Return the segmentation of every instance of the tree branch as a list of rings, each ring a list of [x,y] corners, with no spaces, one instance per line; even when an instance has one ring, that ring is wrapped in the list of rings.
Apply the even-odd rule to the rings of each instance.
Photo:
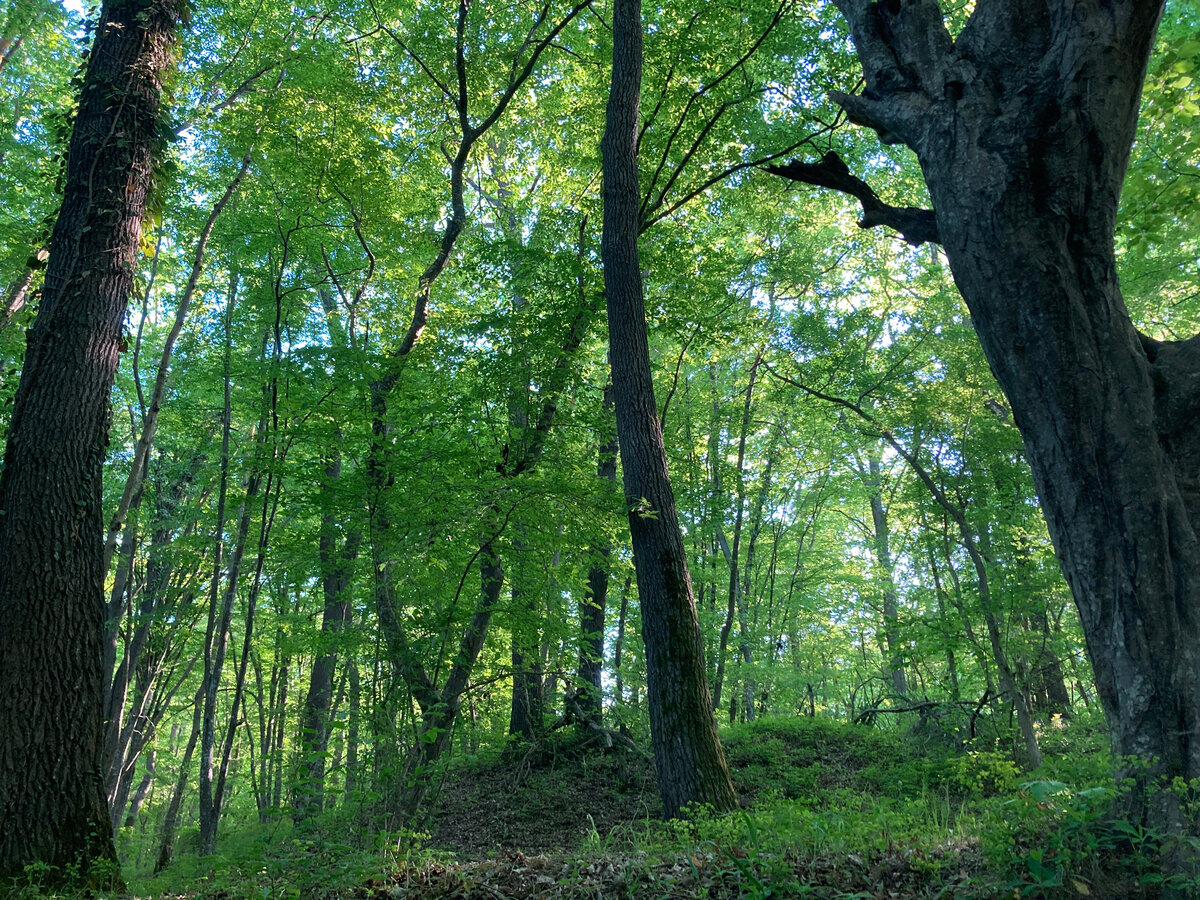
[[[852,196],[859,200],[863,213],[858,225],[862,228],[885,226],[897,231],[910,245],[918,246],[924,243],[941,243],[933,210],[910,207],[895,207],[883,202],[867,183],[850,172],[846,164],[836,152],[830,151],[822,156],[819,163],[804,163],[797,160],[783,165],[770,165],[765,169],[768,173],[794,181],[832,189]]]

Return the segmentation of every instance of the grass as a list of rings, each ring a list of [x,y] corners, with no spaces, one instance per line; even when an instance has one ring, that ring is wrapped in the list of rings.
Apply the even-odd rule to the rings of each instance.
[[[658,817],[653,770],[639,757],[574,753],[567,742],[549,752],[496,754],[452,765],[425,831],[380,833],[365,827],[356,809],[335,809],[299,830],[288,823],[227,825],[217,857],[197,858],[184,839],[177,863],[162,876],[129,878],[129,896],[173,898],[485,897],[490,898],[608,897],[911,898],[1157,896],[1163,888],[1157,860],[1170,841],[1108,815],[1118,788],[1108,780],[1102,726],[1085,719],[1045,734],[1048,764],[1036,774],[1020,773],[1004,754],[982,746],[958,752],[871,729],[806,718],[775,718],[727,729],[722,736],[742,810],[722,817],[696,809],[686,822],[662,822]],[[34,871],[14,896],[44,898]],[[1200,896],[1200,884],[1178,884],[1176,890]]]

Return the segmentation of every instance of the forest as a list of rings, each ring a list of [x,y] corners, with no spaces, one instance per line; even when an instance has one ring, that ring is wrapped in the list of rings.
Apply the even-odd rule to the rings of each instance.
[[[0,895],[23,898],[1200,897],[1200,93],[1200,7],[1192,0],[747,0],[693,4],[672,0],[304,0],[11,0],[0,12],[0,870]]]

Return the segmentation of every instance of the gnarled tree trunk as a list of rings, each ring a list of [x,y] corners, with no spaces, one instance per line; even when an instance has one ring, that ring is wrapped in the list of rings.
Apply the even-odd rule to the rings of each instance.
[[[888,142],[903,143],[916,151],[934,205],[919,229],[862,185],[845,187],[871,208],[864,224],[899,224],[911,240],[941,240],[993,372],[1009,398],[1028,456],[1055,550],[1078,607],[1116,755],[1146,760],[1129,813],[1167,831],[1196,833],[1174,793],[1147,790],[1150,780],[1200,777],[1200,439],[1200,338],[1164,343],[1141,335],[1132,324],[1118,285],[1114,249],[1116,213],[1136,125],[1140,93],[1163,5],[1159,2],[1064,0],[978,3],[957,39],[948,34],[937,0],[837,0],[852,30],[866,85],[863,94],[835,96],[854,122],[872,127]]]

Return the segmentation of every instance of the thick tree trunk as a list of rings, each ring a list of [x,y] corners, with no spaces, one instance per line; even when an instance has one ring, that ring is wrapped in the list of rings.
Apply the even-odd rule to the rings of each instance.
[[[652,381],[641,272],[638,255],[639,199],[636,146],[642,62],[640,0],[615,0],[613,15],[613,75],[602,142],[604,213],[602,248],[610,340],[610,360],[624,482],[641,608],[652,738],[664,815],[677,818],[690,803],[707,804],[721,812],[737,806],[712,713],[703,660],[703,646],[665,454]]]
[[[1150,766],[1136,777],[1140,786],[1162,778],[1200,778],[1200,490],[1199,339],[1166,343],[1144,337],[1133,327],[1119,289],[1113,248],[1117,207],[1135,129],[1141,88],[1163,4],[1096,0],[979,4],[956,41],[950,38],[936,0],[876,4],[861,0],[838,0],[852,31],[867,81],[863,95],[836,97],[852,119],[916,151],[933,202],[937,230],[993,371],[1008,397],[1028,455],[1056,554],[1076,600],[1117,757],[1138,756]],[[1166,831],[1198,831],[1173,793],[1135,789],[1131,813]]]
[[[101,11],[70,145],[63,202],[54,230],[39,315],[30,331],[22,376],[14,402],[0,487],[0,663],[0,876],[20,874],[26,865],[40,861],[59,868],[116,862],[103,784],[103,631],[105,608],[102,544],[101,471],[108,439],[109,395],[118,359],[123,319],[136,265],[142,220],[161,131],[161,82],[172,60],[180,6],[173,0],[110,0]]]

